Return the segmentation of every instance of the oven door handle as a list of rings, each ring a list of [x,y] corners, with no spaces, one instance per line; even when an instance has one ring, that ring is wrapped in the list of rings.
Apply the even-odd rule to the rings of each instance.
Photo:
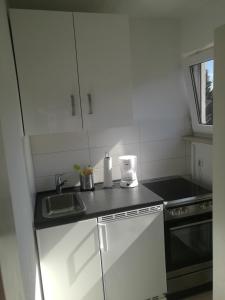
[[[172,227],[171,226],[170,231],[172,231],[185,228],[192,226],[204,224],[212,222],[212,219],[208,219],[208,220],[197,222],[192,223],[180,226]]]

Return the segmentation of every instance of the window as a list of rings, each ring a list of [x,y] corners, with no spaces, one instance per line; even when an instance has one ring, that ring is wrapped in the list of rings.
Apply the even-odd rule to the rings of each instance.
[[[213,97],[214,77],[213,73],[214,69],[214,60],[210,60],[205,62],[197,64],[190,66],[190,70],[192,82],[193,89],[195,100],[198,118],[199,123],[203,125],[213,125]]]

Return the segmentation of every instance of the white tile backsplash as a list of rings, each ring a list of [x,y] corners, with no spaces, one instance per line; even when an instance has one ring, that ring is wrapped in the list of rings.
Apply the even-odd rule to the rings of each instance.
[[[141,126],[132,126],[130,127],[116,128],[85,133],[84,132],[78,133],[60,134],[37,136],[31,136],[31,143],[37,191],[41,191],[55,188],[55,174],[65,173],[64,177],[68,180],[67,186],[79,185],[79,178],[77,173],[73,169],[73,164],[87,165],[91,164],[94,168],[94,179],[96,183],[103,181],[103,160],[106,152],[109,152],[113,159],[113,179],[120,179],[120,170],[118,156],[130,154],[137,155],[138,169],[138,180],[180,174],[189,174],[190,170],[190,151],[185,143],[177,133],[171,138],[154,140],[150,140],[151,133],[149,132],[147,141],[141,141]],[[149,126],[149,131],[151,130],[151,126]]]
[[[193,178],[199,182],[207,187],[211,188],[212,186],[212,177],[213,173],[212,169],[212,162],[213,146],[211,145],[202,144],[198,143],[193,143],[192,146],[192,160],[193,158],[192,164],[194,163],[195,167],[193,171]]]
[[[73,165],[77,163],[81,165],[88,165],[90,164],[89,157],[89,153],[88,149],[82,149],[84,150],[72,151],[67,151],[55,153],[41,154],[37,154],[33,155],[33,159],[35,172],[36,177],[45,176],[49,176],[61,173],[64,173],[73,172]]]
[[[94,181],[97,182],[103,182],[104,180],[104,173],[103,168],[99,169],[94,169]],[[120,169],[119,165],[117,165],[113,167],[112,172],[112,176],[113,180],[119,180],[121,176]]]
[[[110,151],[110,147],[99,147],[97,148],[90,148],[90,158],[91,164],[94,168],[98,169],[102,169],[103,167],[103,160],[105,156],[105,153]],[[113,162],[114,164],[114,159]]]
[[[126,127],[113,128],[102,130],[89,131],[89,145],[92,149],[92,147],[96,147],[113,146],[117,144],[126,144],[138,142],[139,136],[139,130],[137,126],[130,126]]]
[[[139,145],[138,143],[126,144],[120,144],[120,143],[113,146],[103,147],[90,148],[90,151],[91,165],[99,169],[99,168],[103,168],[103,163],[106,151],[107,152],[113,157],[112,158],[112,162],[113,166],[119,165],[119,156],[124,155],[135,155],[139,158]]]
[[[178,138],[186,134],[187,132],[186,124],[187,120],[184,118],[176,117],[172,119],[168,119],[165,117],[166,118],[161,118],[151,119],[144,121],[140,123],[140,141],[142,142],[157,141],[155,140],[173,139]]]
[[[191,142],[187,141],[185,141],[185,148],[186,154],[187,156],[191,156]]]
[[[55,176],[42,176],[40,177],[36,177],[36,190],[39,191],[51,190],[55,188]]]
[[[43,191],[48,190],[55,189],[55,176],[42,176],[36,178],[36,189],[39,191]],[[73,173],[64,173],[63,178],[62,176],[63,180],[65,178],[66,180],[65,187],[78,186],[79,184],[79,177],[77,173],[75,172],[71,172]]]
[[[178,158],[176,159],[168,159],[155,161],[149,162],[141,162],[141,176],[143,180],[152,178],[168,176],[179,175],[186,175],[186,163],[185,158]]]
[[[88,137],[87,132],[82,132],[78,133],[74,132],[76,133],[53,134],[49,135],[40,135],[32,136],[31,139],[32,152],[33,154],[37,154],[50,153],[59,152],[84,149],[88,148]]]
[[[148,162],[158,160],[174,158],[185,158],[185,142],[180,139],[175,140],[171,139],[172,140],[165,140],[148,142],[142,143],[140,144],[141,152],[141,162]]]
[[[192,174],[191,165],[191,156],[186,156],[186,174],[190,174],[191,175]]]
[[[138,156],[139,154],[139,143],[135,142],[137,143],[121,144],[119,143],[110,148],[110,155],[113,156],[117,156],[115,157],[122,155],[131,155],[133,154]],[[118,164],[117,162],[116,164]]]

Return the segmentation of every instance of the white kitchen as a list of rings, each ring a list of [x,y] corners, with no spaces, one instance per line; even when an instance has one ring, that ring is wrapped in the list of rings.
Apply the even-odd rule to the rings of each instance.
[[[224,229],[225,205],[222,200],[225,191],[223,154],[225,149],[224,128],[225,59],[223,54],[225,49],[225,4],[222,0],[168,1],[51,0],[0,0],[0,167],[0,300],[133,300],[180,299],[225,300],[225,267],[222,263],[225,254]]]

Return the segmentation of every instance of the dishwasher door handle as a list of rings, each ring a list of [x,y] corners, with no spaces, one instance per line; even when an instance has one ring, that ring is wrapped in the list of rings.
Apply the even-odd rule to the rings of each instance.
[[[109,248],[108,250],[108,244],[107,229],[107,225],[103,223],[98,223],[99,229],[99,236],[100,246],[100,250],[103,252],[108,252]]]

